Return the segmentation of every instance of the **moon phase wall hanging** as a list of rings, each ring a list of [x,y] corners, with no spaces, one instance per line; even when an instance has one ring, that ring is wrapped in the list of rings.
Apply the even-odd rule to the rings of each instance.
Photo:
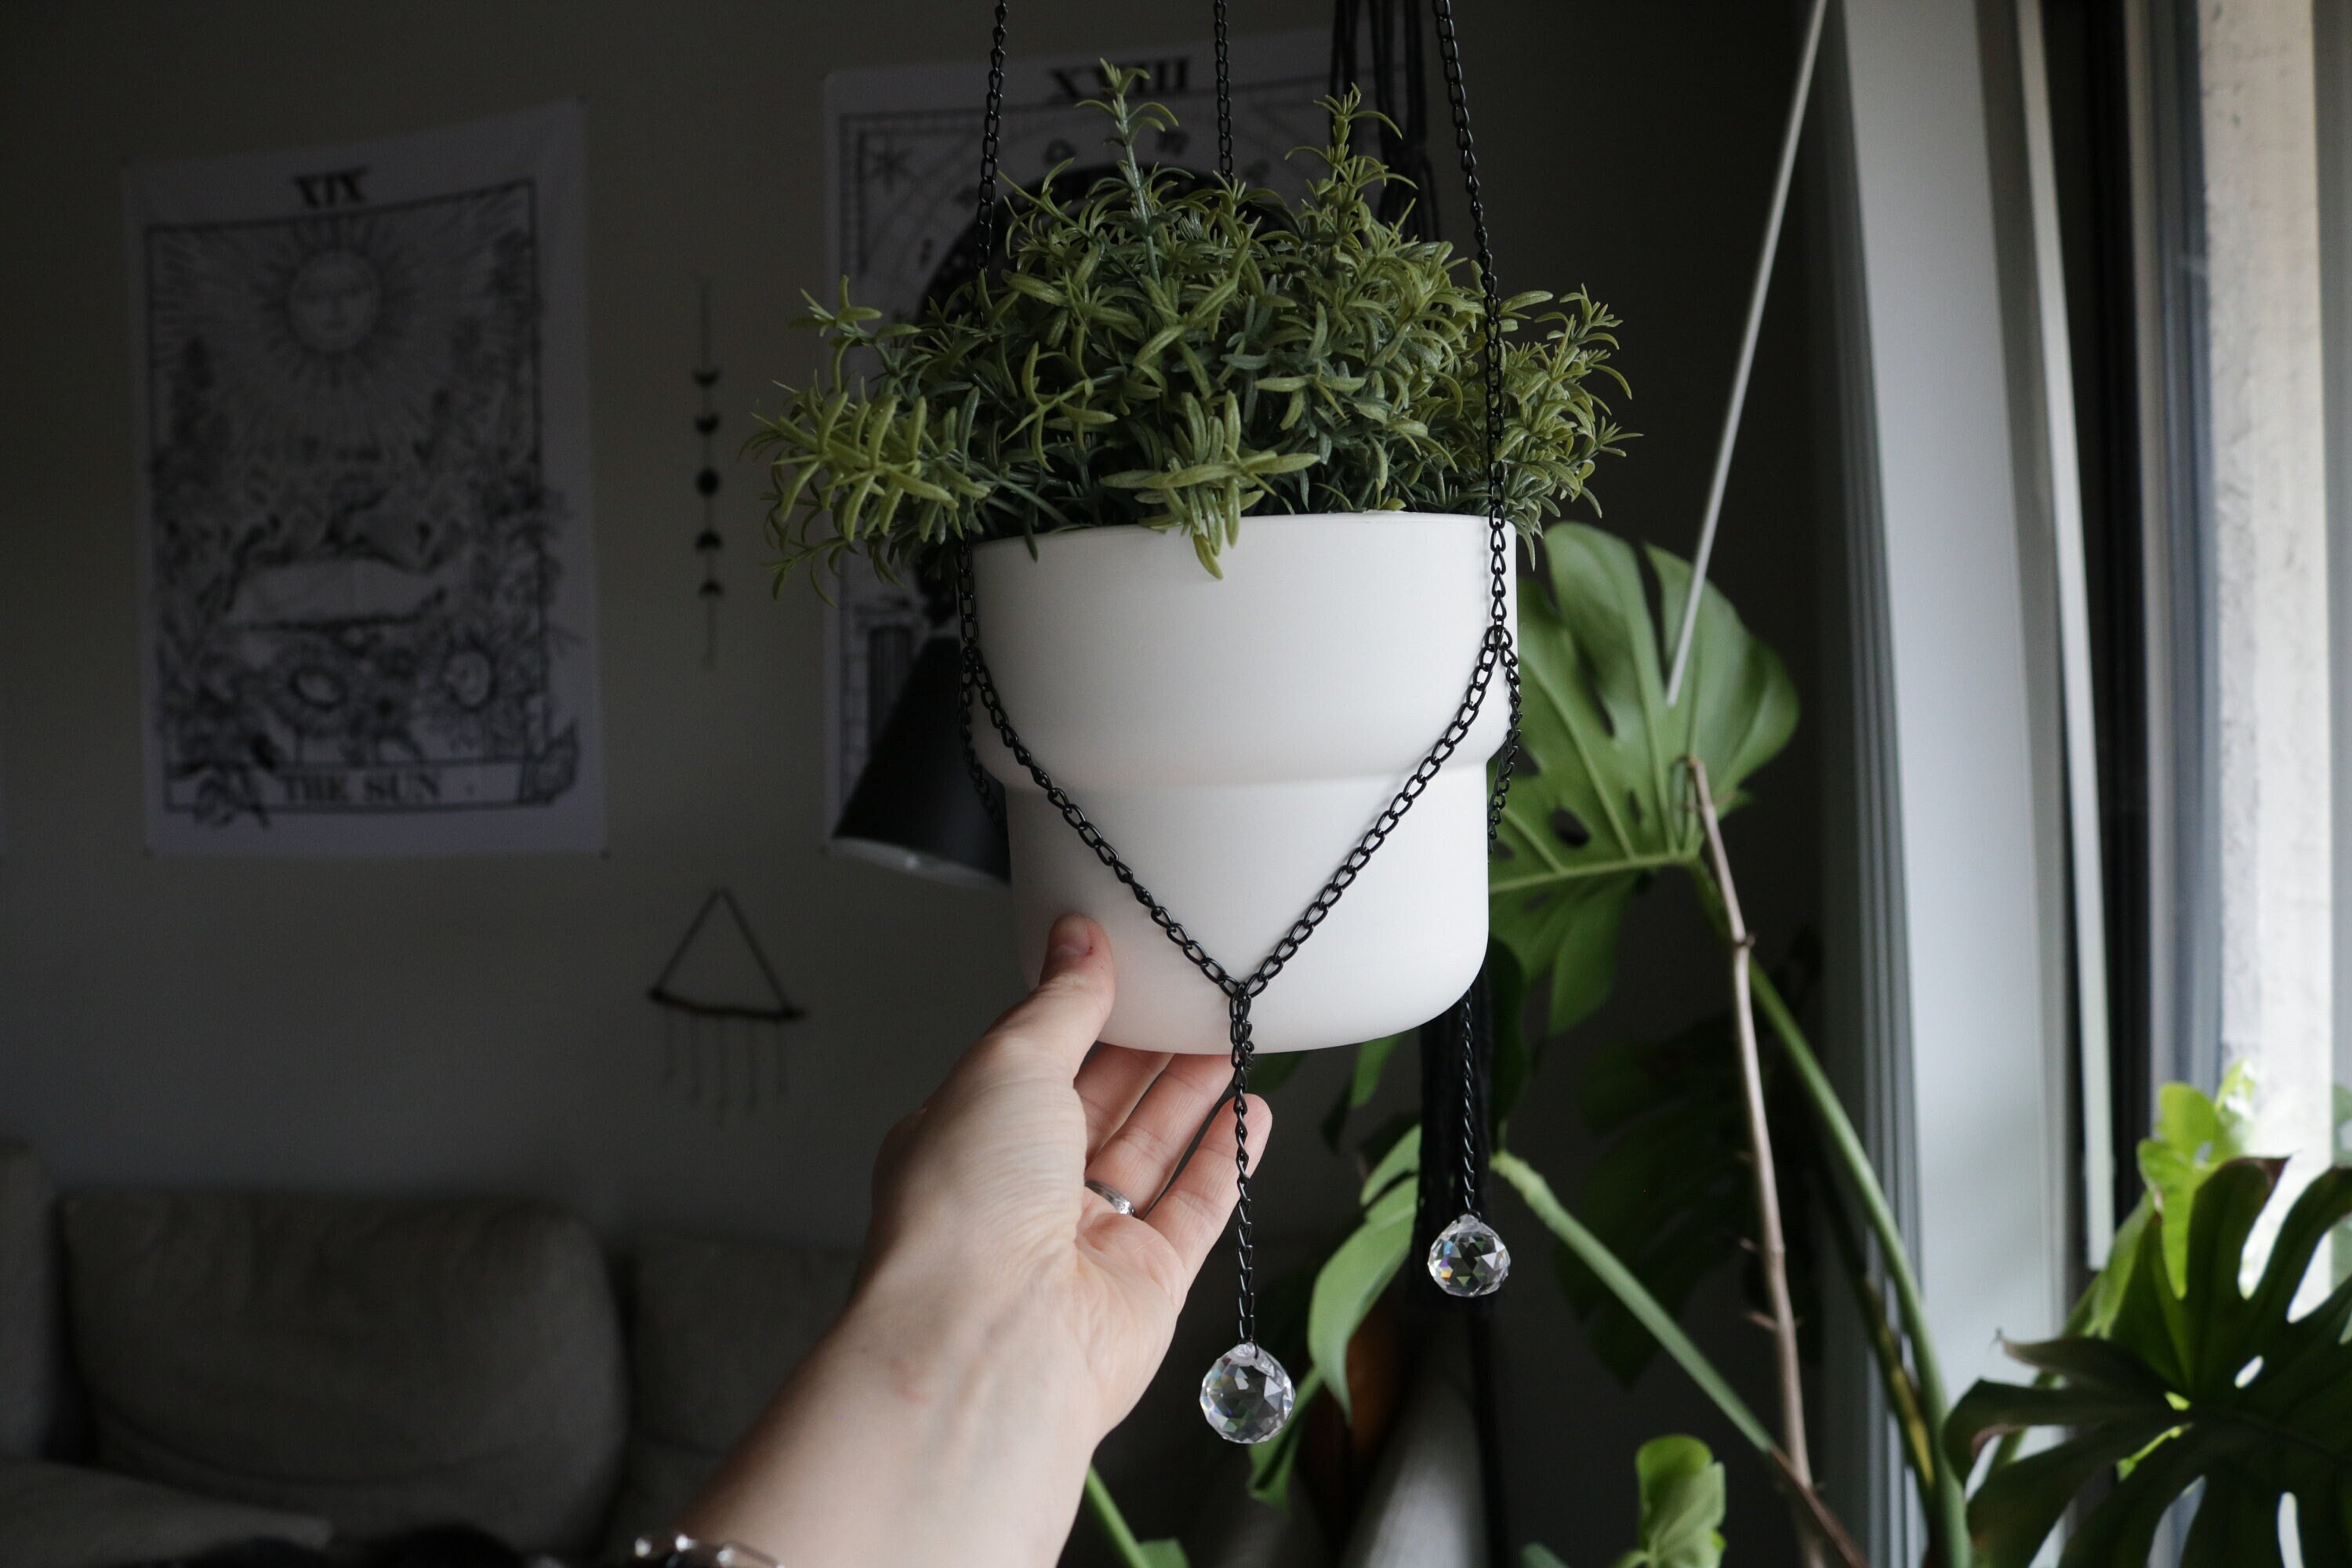
[[[1253,1007],[1301,951],[1470,736],[1499,674],[1509,712],[1486,805],[1486,851],[1491,856],[1517,750],[1520,697],[1512,617],[1515,565],[1505,513],[1500,449],[1504,415],[1500,333],[1488,329],[1478,337],[1485,406],[1483,463],[1486,533],[1486,610],[1472,673],[1452,718],[1375,819],[1268,952],[1245,972],[1223,964],[1150,890],[1086,810],[1019,737],[982,645],[975,552],[968,542],[956,552],[956,576],[967,724],[977,715],[991,741],[987,767],[967,734],[970,773],[985,798],[989,772],[1028,795],[1014,830],[1016,898],[1022,879],[1023,830],[1050,836],[1056,816],[1221,999],[1233,1077],[1226,1099],[1234,1118],[1236,1194],[1233,1225],[1238,1271],[1238,1343],[1211,1366],[1201,1384],[1200,1405],[1212,1428],[1232,1442],[1257,1443],[1276,1436],[1289,1419],[1296,1393],[1287,1371],[1255,1338],[1253,1219],[1245,1096],[1255,1053]],[[1488,1023],[1476,980],[1458,1003],[1456,1097],[1463,1125],[1455,1169],[1435,1187],[1458,1205],[1458,1218],[1438,1231],[1425,1263],[1433,1283],[1450,1296],[1480,1297],[1498,1289],[1508,1271],[1509,1253],[1479,1210],[1483,1152],[1475,1065]],[[1485,320],[1491,324],[1504,316],[1495,277],[1451,0],[1432,0],[1436,37],[1467,204]],[[1008,5],[996,0],[977,205],[978,257],[997,265],[998,150],[1003,110]],[[1213,0],[1219,179],[1234,182],[1227,4]],[[1094,545],[1118,531],[1055,536],[1109,552],[1130,549],[1128,542]],[[1007,574],[991,574],[992,603]],[[1484,917],[1482,869],[1477,915]],[[1292,527],[1327,520],[1298,518]],[[1217,594],[1236,592],[1229,579]]]
[[[646,994],[664,1013],[664,1083],[682,1083],[689,1097],[699,1103],[709,1095],[721,1121],[737,1111],[755,1111],[769,1099],[782,1097],[785,1083],[783,1026],[804,1016],[784,993],[772,963],[731,889],[721,887],[709,893]]]
[[[722,419],[714,402],[714,389],[721,374],[712,359],[710,284],[707,279],[698,285],[699,357],[690,377],[698,390],[698,406],[693,424],[700,443],[700,463],[695,478],[695,489],[700,500],[701,525],[693,545],[703,564],[703,578],[696,592],[704,610],[704,648],[701,665],[706,671],[715,668],[718,649],[719,613],[725,591],[718,572],[718,562],[725,542],[716,525],[716,500],[722,480],[714,460],[714,438]]]

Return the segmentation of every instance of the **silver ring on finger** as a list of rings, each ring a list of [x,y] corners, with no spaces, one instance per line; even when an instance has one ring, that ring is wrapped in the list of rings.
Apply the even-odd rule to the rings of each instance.
[[[1125,1216],[1132,1216],[1135,1213],[1135,1205],[1128,1196],[1108,1184],[1088,1177],[1084,1184],[1087,1189],[1103,1199],[1114,1212]]]

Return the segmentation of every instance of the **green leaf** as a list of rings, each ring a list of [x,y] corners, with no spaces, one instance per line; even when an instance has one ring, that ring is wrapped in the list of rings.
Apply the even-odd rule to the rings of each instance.
[[[1686,1436],[1668,1436],[1650,1440],[1638,1450],[1635,1462],[1640,1489],[1638,1546],[1617,1560],[1616,1568],[1718,1568],[1726,1542],[1718,1531],[1726,1513],[1726,1472],[1703,1442]]]
[[[1308,1344],[1313,1365],[1347,1418],[1352,1421],[1352,1397],[1347,1382],[1346,1353],[1358,1328],[1401,1268],[1410,1248],[1418,1184],[1400,1180],[1370,1204],[1359,1228],[1341,1243],[1318,1274],[1308,1314]]]
[[[2144,1563],[2158,1521],[2181,1493],[2200,1481],[2203,1492],[2182,1560],[2185,1564],[2276,1564],[2280,1500],[2294,1496],[2303,1561],[2315,1565],[2352,1563],[2352,1348],[2343,1342],[2352,1316],[2352,1286],[2344,1286],[2301,1319],[2287,1316],[2319,1241],[2352,1210],[2352,1167],[2319,1175],[2287,1211],[2262,1276],[2250,1294],[2238,1283],[2252,1233],[2276,1190],[2273,1165],[2246,1159],[2227,1162],[2200,1180],[2190,1207],[2151,1214],[2137,1238],[2137,1258],[2105,1341],[2084,1336],[2011,1348],[2020,1359],[2053,1376],[2053,1387],[1979,1382],[1955,1407],[1943,1436],[1948,1457],[1964,1471],[1987,1438],[2010,1431],[2063,1426],[2076,1435],[2055,1447],[1992,1471],[1969,1501],[1967,1518],[1985,1568],[2025,1568],[2058,1521],[2085,1489],[2131,1460],[2127,1474],[2093,1507],[2062,1555],[2063,1568]],[[2167,1265],[2167,1228],[2187,1230],[2179,1284]],[[2201,1137],[2212,1130],[2185,1103],[2173,1132]]]
[[[1097,1470],[1090,1465],[1085,1479],[1083,1496],[1086,1504],[1126,1568],[1189,1568],[1188,1558],[1180,1542],[1173,1540],[1138,1541]]]
[[[1302,1051],[1267,1053],[1253,1058],[1249,1086],[1251,1091],[1264,1096],[1273,1094],[1289,1081],[1308,1053]]]
[[[2335,1161],[2337,1164],[2352,1163],[2352,1089],[2339,1084],[2333,1089],[2333,1100]],[[2352,1220],[2339,1225],[2335,1234],[2332,1252],[2335,1284],[2340,1284],[2352,1277]]]
[[[1420,1129],[1417,1121],[1398,1139],[1366,1178],[1359,1194],[1359,1204],[1368,1206],[1402,1178],[1419,1173]]]
[[[1540,1043],[1527,1040],[1523,1026],[1528,987],[1524,972],[1513,951],[1498,941],[1490,941],[1484,970],[1490,991],[1493,1055],[1490,1079],[1490,1131],[1495,1147],[1504,1144],[1508,1121],[1540,1063]]]
[[[1388,1061],[1407,1036],[1401,1033],[1361,1043],[1356,1047],[1350,1079],[1321,1123],[1321,1131],[1326,1146],[1337,1152],[1349,1114],[1368,1104],[1378,1092]]]
[[[2210,1100],[2188,1083],[2167,1084],[2158,1090],[2158,1110],[2153,1136],[2138,1146],[2138,1165],[2159,1214],[2188,1215],[2204,1181],[2224,1163],[2252,1152],[2244,1141],[2251,1129],[2252,1082],[2243,1067],[2231,1068],[2216,1100]],[[2165,1259],[2176,1291],[2185,1287],[2189,1227],[2176,1226],[2165,1243]]]
[[[1538,1218],[1619,1299],[1742,1436],[1760,1453],[1770,1454],[1777,1448],[1773,1437],[1689,1337],[1615,1255],[1567,1211],[1540,1173],[1512,1153],[1497,1150],[1492,1159],[1492,1170],[1514,1187]]]
[[[1753,1261],[1758,1222],[1742,1085],[1730,1016],[1726,1010],[1659,1042],[1609,1042],[1586,1057],[1579,1090],[1585,1121],[1602,1142],[1578,1187],[1578,1213],[1595,1236],[1626,1264],[1663,1307],[1679,1317],[1699,1283],[1728,1263],[1738,1261],[1750,1306],[1766,1310],[1762,1277]],[[1765,1058],[1765,1090],[1788,1247],[1789,1273],[1805,1353],[1817,1357],[1822,1313],[1814,1207],[1832,1191],[1824,1152],[1801,1084],[1775,1055]],[[1630,1387],[1655,1355],[1656,1340],[1573,1254],[1562,1247],[1555,1258],[1559,1278],[1600,1360]],[[1779,973],[1781,989],[1801,999],[1818,963],[1817,944],[1801,938]]]
[[[2184,1082],[2161,1085],[2153,1133],[2137,1145],[2137,1163],[2147,1191],[2119,1228],[2106,1263],[2093,1281],[2076,1311],[2081,1331],[2102,1335],[2109,1331],[2138,1260],[2140,1236],[2157,1213],[2189,1214],[2202,1182],[2224,1163],[2250,1153],[2245,1139],[2251,1127],[2252,1080],[2242,1067],[2231,1068],[2214,1100]],[[2175,1291],[2184,1289],[2189,1226],[2180,1224],[2166,1235],[2164,1255]]]
[[[1774,653],[1748,634],[1729,604],[1711,584],[1703,592],[1684,689],[1675,706],[1665,704],[1662,644],[1633,546],[1587,525],[1560,524],[1545,534],[1550,597],[1530,591],[1520,598],[1518,639],[1525,709],[1520,745],[1532,765],[1515,778],[1490,878],[1493,931],[1516,955],[1528,983],[1550,982],[1549,1031],[1559,1033],[1587,1015],[1608,994],[1623,904],[1645,876],[1664,867],[1695,865],[1703,849],[1703,830],[1691,803],[1683,757],[1701,756],[1722,810],[1737,805],[1740,783],[1784,745],[1797,720],[1796,689]],[[1664,602],[1677,617],[1690,578],[1686,563],[1661,550],[1645,552]]]
[[[1529,1542],[1522,1547],[1519,1568],[1568,1568],[1564,1562],[1544,1546]]]
[[[1249,1448],[1251,1475],[1247,1489],[1253,1499],[1275,1508],[1286,1508],[1290,1483],[1305,1424],[1301,1418],[1311,1402],[1325,1390],[1321,1368],[1310,1368],[1296,1387],[1292,1417],[1274,1436]]]

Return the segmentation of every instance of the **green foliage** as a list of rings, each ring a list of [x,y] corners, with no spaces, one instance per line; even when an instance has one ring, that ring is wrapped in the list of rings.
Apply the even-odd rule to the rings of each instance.
[[[1636,1468],[1640,1491],[1638,1546],[1617,1559],[1613,1568],[1718,1568],[1727,1545],[1718,1529],[1726,1515],[1726,1475],[1705,1443],[1686,1436],[1668,1436],[1649,1440],[1636,1453]]]
[[[1352,1396],[1347,1382],[1346,1354],[1357,1329],[1403,1264],[1411,1247],[1416,1199],[1420,1139],[1417,1126],[1398,1142],[1364,1183],[1360,1198],[1365,1211],[1361,1224],[1334,1252],[1317,1276],[1308,1315],[1308,1344],[1314,1370],[1348,1418],[1352,1419]]]
[[[1309,1053],[1302,1051],[1267,1053],[1254,1058],[1249,1087],[1252,1091],[1263,1095],[1271,1095],[1289,1081]]]
[[[1313,1367],[1295,1388],[1293,1416],[1276,1436],[1249,1448],[1251,1474],[1246,1490],[1256,1500],[1279,1509],[1287,1507],[1290,1481],[1296,1467],[1300,1437],[1306,1424],[1300,1417],[1325,1387],[1321,1368]]]
[[[1171,1539],[1142,1541],[1136,1537],[1096,1468],[1089,1466],[1084,1484],[1084,1500],[1125,1568],[1189,1568],[1188,1557],[1180,1542]]]
[[[1369,1104],[1378,1091],[1390,1058],[1408,1037],[1399,1033],[1357,1045],[1349,1079],[1318,1126],[1326,1148],[1338,1152],[1350,1114]]]
[[[2352,1349],[2343,1342],[2352,1314],[2352,1285],[2341,1286],[2316,1310],[2292,1321],[2288,1312],[2321,1238],[2352,1210],[2352,1168],[2336,1168],[2316,1178],[2290,1208],[2251,1295],[2239,1283],[2249,1239],[2275,1189],[2275,1163],[2237,1159],[2203,1179],[2189,1210],[2168,1209],[2151,1216],[2137,1238],[2137,1256],[2107,1337],[2077,1336],[2009,1348],[2018,1359],[2057,1380],[2053,1387],[1979,1382],[1956,1405],[1943,1437],[1950,1461],[1964,1469],[1989,1439],[2034,1426],[2074,1428],[2068,1439],[1991,1472],[1968,1505],[1969,1524],[1988,1568],[2023,1568],[2074,1499],[2118,1472],[2064,1548],[2062,1568],[2138,1568],[2166,1510],[2196,1482],[2204,1488],[2181,1559],[2186,1568],[2276,1568],[2281,1498],[2293,1495],[2305,1563],[2352,1563]],[[2188,1221],[2183,1281],[2177,1287],[2166,1262],[2165,1231]]]
[[[1567,1210],[1543,1175],[1515,1154],[1497,1150],[1492,1160],[1492,1172],[1514,1188],[1539,1221],[1616,1296],[1751,1446],[1763,1455],[1777,1452],[1773,1436],[1673,1318],[1613,1252]]]
[[[1506,1143],[1509,1120],[1541,1062],[1541,1041],[1529,1041],[1523,1031],[1528,985],[1525,973],[1516,954],[1502,942],[1491,939],[1483,969],[1489,990],[1492,1047],[1489,1094],[1492,1146],[1500,1147]]]
[[[2112,1325],[2140,1254],[2139,1238],[2156,1214],[2189,1215],[2199,1187],[2221,1165],[2251,1152],[2245,1140],[2251,1126],[2252,1079],[2241,1066],[2229,1070],[2214,1100],[2185,1082],[2163,1085],[2158,1091],[2158,1107],[2152,1136],[2137,1144],[2137,1163],[2146,1189],[2135,1208],[2118,1228],[2107,1262],[2084,1296],[2077,1326],[2089,1333],[2105,1334]],[[2189,1228],[2185,1224],[2173,1226],[2164,1237],[2164,1258],[2175,1291],[2185,1289]]]
[[[754,436],[773,468],[772,529],[783,554],[780,569],[862,550],[887,574],[921,566],[951,543],[1126,522],[1187,533],[1211,573],[1245,513],[1401,510],[1485,513],[1485,309],[1474,267],[1374,213],[1388,170],[1351,148],[1363,112],[1354,96],[1327,101],[1333,126],[1321,173],[1294,212],[1271,193],[1141,164],[1138,142],[1175,123],[1166,108],[1129,98],[1143,76],[1106,67],[1105,113],[1118,169],[1073,199],[1047,181],[1034,195],[1015,192],[1002,278],[976,278],[929,321],[892,324],[846,298],[803,319],[831,344],[830,367]],[[1502,467],[1507,517],[1529,532],[1583,494],[1595,462],[1621,436],[1588,382],[1607,369],[1614,318],[1583,295],[1529,292],[1503,301],[1504,365]]]
[[[1726,1009],[1662,1041],[1609,1041],[1586,1056],[1580,1087],[1580,1110],[1601,1146],[1578,1187],[1578,1214],[1668,1310],[1679,1317],[1697,1285],[1728,1261],[1742,1259],[1748,1302],[1760,1313],[1767,1308],[1754,1251],[1758,1217],[1742,1086],[1730,1014]],[[1789,1254],[1789,1277],[1807,1358],[1818,1358],[1822,1315],[1814,1251],[1816,1197],[1833,1205],[1824,1157],[1800,1084],[1769,1055],[1764,1060],[1766,1099]],[[1620,1381],[1630,1386],[1656,1353],[1657,1341],[1575,1256],[1564,1247],[1555,1249],[1555,1268],[1598,1357]],[[1782,990],[1801,998],[1819,961],[1814,943],[1800,943],[1781,975]]]
[[[1705,589],[1684,689],[1675,706],[1665,704],[1661,638],[1644,589],[1641,563],[1645,557],[1670,613],[1678,616],[1690,577],[1686,563],[1655,548],[1638,557],[1633,546],[1589,526],[1562,524],[1545,533],[1550,597],[1523,594],[1518,613],[1525,713],[1520,744],[1526,761],[1514,783],[1490,880],[1494,934],[1517,955],[1528,984],[1550,980],[1549,1032],[1559,1033],[1589,1014],[1608,994],[1622,907],[1643,879],[1664,867],[1696,867],[1705,844],[1682,759],[1695,753],[1706,763],[1720,811],[1737,806],[1740,783],[1784,745],[1797,721],[1796,691],[1776,655],[1748,634],[1729,603],[1710,584]]]

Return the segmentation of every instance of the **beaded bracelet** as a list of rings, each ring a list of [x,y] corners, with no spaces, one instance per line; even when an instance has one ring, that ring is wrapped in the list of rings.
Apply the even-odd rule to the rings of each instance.
[[[706,1542],[679,1532],[665,1536],[638,1537],[633,1544],[633,1559],[654,1568],[782,1568],[776,1560],[755,1549],[734,1542]]]

